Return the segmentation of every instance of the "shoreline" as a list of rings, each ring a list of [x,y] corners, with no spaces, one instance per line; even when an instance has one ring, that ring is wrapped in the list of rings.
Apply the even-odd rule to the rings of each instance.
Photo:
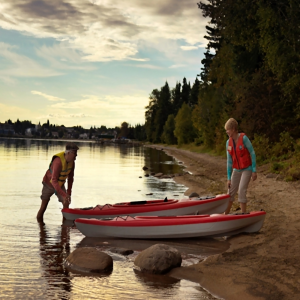
[[[247,195],[248,200],[247,211],[252,211],[264,209],[267,214],[264,224],[260,232],[251,234],[241,234],[227,238],[230,244],[230,249],[220,254],[210,256],[204,261],[191,266],[174,269],[167,275],[182,279],[186,279],[198,283],[216,297],[232,300],[253,300],[257,299],[286,300],[300,299],[300,215],[300,203],[298,199],[300,192],[300,182],[287,182],[280,180],[276,174],[270,174],[269,165],[264,165],[257,168],[258,180],[250,182]],[[169,155],[182,162],[186,171],[191,172],[182,176],[173,178],[176,182],[184,185],[188,188],[185,195],[195,192],[200,195],[207,194],[222,194],[227,192],[226,185],[226,158],[216,157],[201,153],[196,153],[171,147],[167,147],[159,145],[144,145],[147,147],[151,147],[164,151]],[[236,200],[231,210],[235,211],[239,207]]]

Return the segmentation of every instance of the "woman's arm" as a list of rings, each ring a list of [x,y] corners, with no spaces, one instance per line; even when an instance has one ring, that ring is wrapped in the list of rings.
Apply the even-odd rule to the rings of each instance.
[[[228,151],[228,146],[229,140],[227,140],[226,145],[227,162],[227,174],[228,180],[231,180],[232,171],[232,167],[233,163],[232,158]]]

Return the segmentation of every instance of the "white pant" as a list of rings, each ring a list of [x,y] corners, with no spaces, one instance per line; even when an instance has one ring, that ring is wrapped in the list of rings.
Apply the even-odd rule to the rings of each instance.
[[[248,185],[250,181],[252,175],[252,171],[244,171],[238,172],[234,170],[233,171],[231,178],[231,186],[229,190],[230,197],[230,201],[232,201],[233,203],[236,194],[238,191],[238,202],[245,203],[247,203],[247,199],[246,196]]]

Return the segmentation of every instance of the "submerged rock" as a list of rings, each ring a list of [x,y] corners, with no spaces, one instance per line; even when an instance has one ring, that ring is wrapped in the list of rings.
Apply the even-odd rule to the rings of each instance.
[[[155,274],[162,274],[166,273],[172,269],[176,267],[180,267],[182,262],[182,258],[180,253],[177,249],[164,244],[156,244],[141,252],[135,259],[134,264],[139,267],[141,271]]]
[[[94,273],[107,272],[113,270],[113,259],[107,254],[95,248],[91,247],[85,247],[81,248],[78,248],[71,253],[66,259],[65,266],[79,272],[90,272]]]
[[[159,177],[163,176],[163,173],[157,173],[153,176],[155,177]]]
[[[189,198],[192,198],[197,197],[198,199],[199,195],[199,194],[195,192],[191,193],[189,196]]]
[[[110,252],[120,254],[126,256],[131,254],[135,251],[129,249],[121,248],[110,248],[109,250]]]

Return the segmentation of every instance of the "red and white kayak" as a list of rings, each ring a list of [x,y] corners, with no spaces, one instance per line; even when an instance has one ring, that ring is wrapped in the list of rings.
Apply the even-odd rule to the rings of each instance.
[[[109,218],[113,218],[119,216],[174,216],[178,215],[201,214],[221,213],[225,211],[228,205],[230,195],[224,193],[223,195],[195,198],[177,200],[173,199],[151,200],[128,202],[113,204],[98,205],[94,207],[84,208],[66,208],[62,209],[63,216],[68,220],[74,220],[78,218],[94,218],[98,219]]]
[[[226,215],[222,214],[204,215],[180,216],[154,217],[156,216],[117,217],[110,220],[86,219],[76,219],[75,224],[79,231],[88,237],[106,237],[123,238],[138,239],[183,238],[193,237],[216,236],[228,236],[244,232],[252,233],[260,230],[264,221],[266,213],[263,211],[257,211],[244,214],[238,214]]]

